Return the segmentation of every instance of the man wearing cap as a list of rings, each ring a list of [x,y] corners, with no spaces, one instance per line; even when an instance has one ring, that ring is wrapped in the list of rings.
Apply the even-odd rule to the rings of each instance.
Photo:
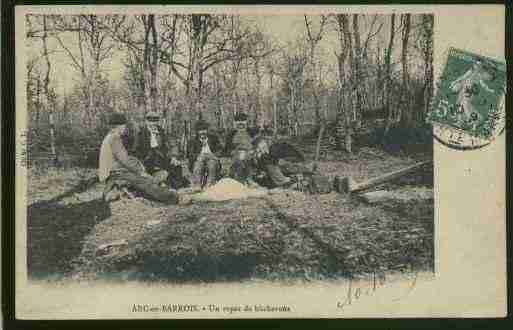
[[[105,182],[104,200],[108,202],[117,199],[120,195],[119,190],[123,187],[129,187],[141,193],[147,198],[162,202],[168,204],[174,204],[178,203],[178,196],[175,190],[163,188],[158,185],[158,180],[154,178],[144,170],[144,167],[138,159],[129,156],[126,147],[127,143],[133,134],[133,125],[129,125],[124,114],[120,113],[114,113],[111,117],[109,122],[112,128],[104,139],[100,150],[98,174],[100,182]]]
[[[201,119],[196,123],[196,136],[190,145],[189,156],[189,165],[192,172],[192,184],[193,188],[199,188],[208,187],[214,184],[218,179],[220,174],[221,166],[219,158],[222,151],[222,146],[217,136],[214,134],[209,133],[209,126],[207,122]]]
[[[182,188],[188,185],[188,181],[183,175],[181,163],[178,159],[179,155],[178,151],[178,147],[170,142],[160,124],[161,119],[159,114],[153,111],[149,111],[144,118],[146,118],[144,126],[139,131],[136,141],[136,148],[135,152],[138,158],[142,160],[147,172],[162,183],[168,184],[172,188],[177,189]]]

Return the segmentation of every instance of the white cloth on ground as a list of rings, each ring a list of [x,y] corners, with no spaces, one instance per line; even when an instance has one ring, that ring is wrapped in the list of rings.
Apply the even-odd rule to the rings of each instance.
[[[192,198],[195,201],[224,201],[238,199],[243,199],[253,197],[262,197],[268,194],[268,190],[264,188],[257,188],[259,189],[250,188],[233,179],[229,178],[223,178],[214,185],[211,186],[202,192],[198,194],[193,195]]]

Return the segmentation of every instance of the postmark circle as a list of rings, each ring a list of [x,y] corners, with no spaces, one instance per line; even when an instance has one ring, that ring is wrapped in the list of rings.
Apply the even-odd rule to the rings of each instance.
[[[437,83],[437,91],[432,103],[427,119],[433,126],[433,135],[436,140],[449,147],[462,150],[480,148],[490,144],[505,128],[505,112],[504,107],[506,74],[505,69],[505,64],[499,61],[457,49],[451,48],[448,53],[447,61],[442,74]]]

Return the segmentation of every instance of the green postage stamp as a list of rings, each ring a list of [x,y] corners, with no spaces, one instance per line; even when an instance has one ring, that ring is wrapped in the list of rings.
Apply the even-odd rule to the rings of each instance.
[[[505,124],[505,109],[504,104],[506,85],[506,65],[496,60],[453,48],[449,49],[446,65],[437,83],[436,93],[427,120],[433,124],[435,138],[448,146],[460,149],[474,149],[487,145],[498,135],[503,131]]]

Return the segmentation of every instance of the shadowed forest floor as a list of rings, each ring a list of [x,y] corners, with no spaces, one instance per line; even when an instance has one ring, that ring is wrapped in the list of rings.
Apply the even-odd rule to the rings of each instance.
[[[28,269],[30,278],[51,280],[66,277],[85,279],[103,278],[183,282],[210,281],[229,281],[256,278],[275,280],[302,279],[307,280],[364,275],[372,272],[433,270],[433,187],[432,168],[417,172],[379,187],[390,191],[394,199],[369,205],[357,198],[333,192],[325,195],[312,195],[294,191],[257,198],[224,202],[206,202],[183,206],[165,206],[140,199],[129,200],[123,199],[108,205],[101,201],[102,184],[94,182],[94,169],[72,168],[65,169],[30,170],[28,193]],[[330,176],[349,176],[359,182],[412,164],[430,156],[422,154],[412,157],[388,154],[379,149],[361,148],[352,155],[333,152],[319,164],[320,173]],[[311,160],[313,154],[305,150]]]

